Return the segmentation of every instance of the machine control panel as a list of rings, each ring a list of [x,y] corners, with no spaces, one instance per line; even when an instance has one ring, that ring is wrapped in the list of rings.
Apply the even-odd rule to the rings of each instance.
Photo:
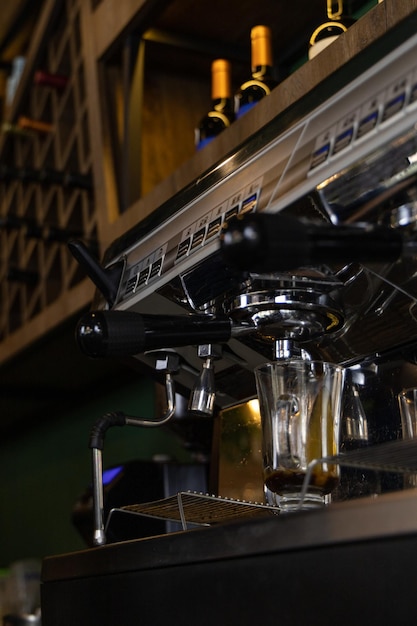
[[[256,211],[262,187],[262,179],[258,179],[241,190],[188,226],[177,236],[145,257],[141,259],[130,268],[125,278],[124,299],[128,298],[149,285],[162,274],[200,250],[206,245],[218,239],[223,225],[234,216]],[[168,250],[175,250],[175,256],[166,254]]]
[[[343,150],[347,148],[355,141],[363,138],[373,131],[377,132],[380,126],[402,112],[406,114],[405,108],[413,106],[417,99],[417,72],[414,70],[390,84],[387,88],[366,101],[334,125],[326,130],[323,134],[317,137],[316,144],[311,159],[310,171],[327,161],[329,157],[336,155]]]

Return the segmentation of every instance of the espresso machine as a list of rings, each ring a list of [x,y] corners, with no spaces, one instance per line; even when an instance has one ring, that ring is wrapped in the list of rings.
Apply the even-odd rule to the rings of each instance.
[[[167,422],[174,414],[172,381],[189,400],[189,412],[198,421],[256,398],[254,368],[272,360],[317,359],[344,366],[349,388],[345,407],[344,440],[353,471],[343,499],[319,511],[281,516],[267,506],[249,521],[243,518],[168,536],[104,546],[99,507],[96,550],[45,560],[43,592],[47,626],[69,590],[87,598],[116,585],[127,625],[140,613],[147,623],[164,624],[167,614],[158,603],[158,590],[166,590],[166,602],[180,602],[181,624],[195,623],[195,611],[205,603],[200,623],[234,623],[238,605],[241,624],[271,616],[271,579],[279,588],[278,610],[282,623],[300,623],[320,606],[320,624],[332,624],[348,587],[350,602],[337,624],[364,623],[376,617],[380,623],[402,623],[411,607],[409,594],[416,581],[411,556],[417,543],[417,500],[414,489],[404,489],[404,472],[417,473],[415,445],[401,446],[402,432],[397,397],[403,389],[417,386],[417,61],[417,36],[411,34],[375,64],[371,58],[360,73],[314,108],[307,99],[283,121],[280,117],[115,242],[109,248],[101,265],[79,241],[71,243],[72,250],[98,288],[91,312],[81,319],[76,333],[81,349],[91,357],[129,357],[150,373],[155,372],[155,357],[165,378],[168,410],[151,425]],[[101,446],[93,445],[97,500],[100,506]],[[147,427],[141,418],[112,416],[104,428],[118,422]],[[223,609],[217,613],[210,603],[214,582]],[[387,472],[374,483],[364,475],[374,468]],[[100,623],[107,624],[105,608],[98,610]],[[390,583],[397,575],[403,580],[395,591]],[[386,588],[386,601],[373,601]]]

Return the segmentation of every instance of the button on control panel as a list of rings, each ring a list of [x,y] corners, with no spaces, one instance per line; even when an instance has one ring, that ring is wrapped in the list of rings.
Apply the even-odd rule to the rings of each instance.
[[[233,217],[256,211],[261,192],[262,178],[252,182],[246,187],[206,213],[196,221],[191,223],[180,233],[176,233],[171,240],[151,254],[135,263],[128,271],[125,281],[125,286],[122,293],[122,299],[126,299],[134,295],[151,284],[153,280],[159,277],[173,265],[178,266],[191,255],[219,238],[224,223]],[[167,251],[172,249],[172,242],[179,239],[179,243],[175,244],[175,258],[166,265]]]
[[[317,137],[310,164],[310,171],[329,161],[333,156],[337,155],[348,148],[357,141],[361,140],[373,131],[377,132],[383,125],[399,114],[403,113],[407,107],[413,106],[417,98],[417,77],[415,71],[402,77],[394,82],[382,92],[362,104],[354,111]]]

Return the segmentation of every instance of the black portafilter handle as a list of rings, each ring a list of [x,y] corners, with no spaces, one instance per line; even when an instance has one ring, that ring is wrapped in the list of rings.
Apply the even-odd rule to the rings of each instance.
[[[227,342],[231,336],[232,323],[229,319],[216,319],[204,316],[190,315],[167,316],[159,315],[142,315],[132,311],[107,310],[101,311],[89,312],[82,317],[77,326],[76,333],[77,342],[82,352],[91,357],[120,357],[131,356],[152,350],[172,348],[197,344],[220,343]]]
[[[246,214],[240,218],[235,218],[228,223],[221,236],[221,249],[223,257],[227,264],[240,270],[255,272],[271,272],[292,270],[301,267],[324,263],[344,263],[389,262],[397,260],[405,251],[403,237],[399,231],[391,228],[379,226],[371,227],[360,225],[335,225],[327,223],[309,223],[288,215],[267,213]]]

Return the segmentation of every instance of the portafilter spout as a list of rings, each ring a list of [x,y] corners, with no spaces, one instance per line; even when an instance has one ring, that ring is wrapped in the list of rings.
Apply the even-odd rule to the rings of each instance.
[[[294,359],[310,360],[310,356],[308,352],[300,347],[298,344],[291,339],[285,338],[280,339],[275,339],[274,348],[274,359],[278,361]]]
[[[198,416],[207,416],[211,417],[213,415],[216,391],[215,387],[214,366],[214,360],[222,358],[222,350],[220,345],[206,344],[198,346],[198,356],[204,360],[202,371],[195,384],[190,396],[188,409],[191,414]]]

